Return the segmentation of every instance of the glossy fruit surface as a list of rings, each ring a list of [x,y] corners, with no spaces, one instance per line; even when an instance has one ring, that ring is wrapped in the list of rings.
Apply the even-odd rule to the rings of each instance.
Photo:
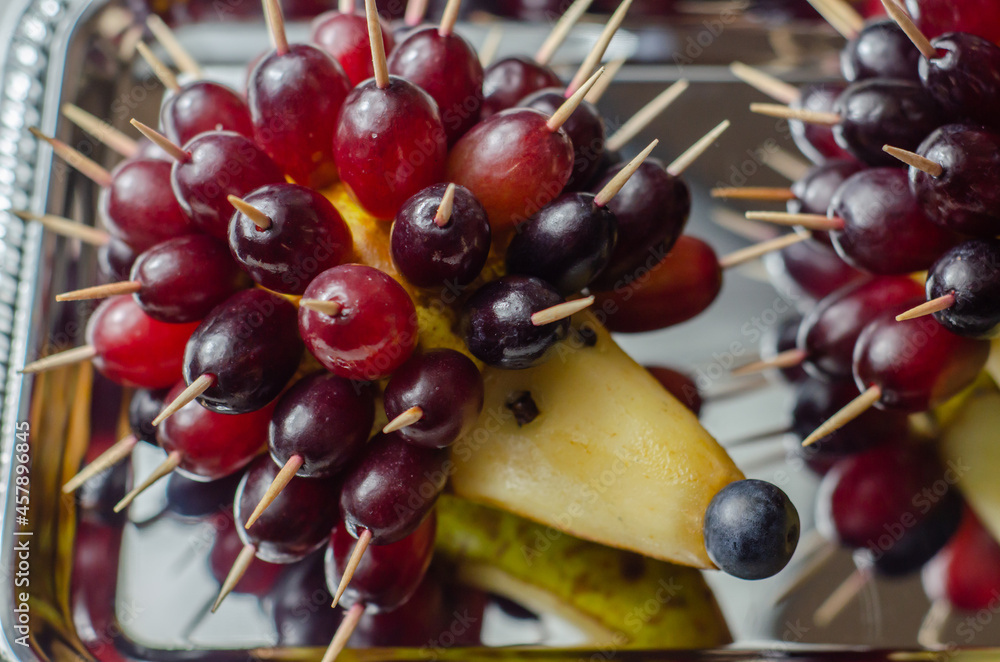
[[[934,223],[928,218],[910,191],[905,170],[890,168],[878,168],[861,172],[848,179],[838,191],[830,207],[830,215],[844,220],[844,228],[831,233],[838,254],[853,266],[878,274],[903,274],[927,269],[945,251],[960,240],[958,236]]]
[[[617,218],[609,208],[596,206],[594,194],[584,193],[564,193],[517,227],[506,253],[507,274],[534,276],[551,284],[564,296],[581,291],[593,282],[609,263],[617,240],[618,226]]]
[[[178,471],[187,477],[200,482],[218,480],[239,471],[262,452],[267,442],[267,430],[273,407],[267,406],[257,411],[245,414],[234,415],[220,414],[209,410],[192,400],[158,426],[157,441],[166,452],[178,451],[182,457]],[[167,401],[173,401],[187,385],[181,381],[167,394]]]
[[[453,33],[442,35],[437,27],[430,27],[414,30],[393,50],[388,60],[388,65],[390,73],[405,79],[418,86],[429,94],[436,102],[450,145],[479,121],[483,97],[483,85],[484,73],[476,51],[464,37]]]
[[[253,127],[250,117],[250,112],[244,99],[234,91],[226,86],[215,82],[202,80],[186,84],[177,91],[168,93],[161,108],[160,121],[164,134],[177,145],[184,145],[199,134],[208,131],[233,131],[249,138],[253,138]]]
[[[213,309],[191,336],[184,354],[184,376],[188,384],[203,375],[212,375],[213,383],[197,400],[206,407],[221,413],[244,413],[260,409],[276,398],[297,370],[304,346],[297,332],[297,317],[295,307],[285,299],[260,289],[250,289],[238,292]]]
[[[817,527],[824,536],[845,546],[866,550],[870,558],[877,562],[887,556],[886,566],[895,559],[908,561],[904,564],[914,570],[931,557],[946,543],[950,535],[945,529],[940,535],[926,536],[928,529],[935,529],[942,514],[950,515],[955,491],[944,479],[944,470],[933,455],[925,449],[905,444],[890,443],[849,457],[836,464],[823,479],[817,502]],[[951,525],[951,533],[958,525],[957,513]]]
[[[248,81],[248,102],[252,115],[255,141],[295,182],[314,188],[325,187],[337,180],[337,173],[333,150],[333,138],[338,114],[352,86],[340,65],[322,49],[306,44],[291,44],[287,53],[273,52],[255,66]]]
[[[363,455],[344,476],[340,505],[344,529],[356,539],[364,529],[371,532],[373,546],[386,545],[402,540],[416,530],[434,504],[444,487],[447,477],[443,467],[448,457],[447,451],[416,446],[394,435],[379,434],[369,442]]]
[[[613,291],[598,293],[593,310],[611,331],[635,333],[662,329],[688,320],[704,311],[718,297],[722,284],[722,274],[716,253],[706,242],[685,235],[680,237],[671,252],[659,263],[649,269],[636,270],[634,280],[617,285]]]
[[[311,32],[312,41],[329,53],[341,66],[349,79],[351,86],[356,86],[374,75],[374,70],[366,17],[362,13],[354,14],[343,14],[338,11],[329,11],[318,16],[312,21]],[[395,44],[392,31],[383,26],[382,33],[383,45],[386,53],[392,53]]]
[[[953,538],[923,569],[922,578],[926,592],[932,600],[945,600],[957,609],[972,611],[988,609],[991,604],[995,604],[996,596],[1000,591],[1000,546],[977,518],[971,509],[966,509],[958,530]]]
[[[97,255],[100,281],[106,283],[119,282],[128,278],[133,265],[138,256],[137,252],[125,241],[116,237],[112,236],[108,243],[98,248]]]
[[[834,127],[834,135],[838,143],[856,158],[872,166],[898,167],[898,161],[882,150],[886,144],[912,151],[933,131],[944,123],[945,116],[935,100],[920,83],[913,81],[886,79],[870,79],[851,84],[838,98],[833,111],[841,116],[841,122]]]
[[[542,65],[527,57],[509,57],[497,61],[485,69],[483,85],[484,99],[481,116],[485,119],[515,106],[524,98],[541,89],[561,86],[562,82],[556,74],[546,66]]]
[[[271,456],[278,465],[283,466],[293,455],[301,458],[303,462],[297,476],[315,477],[332,475],[339,471],[364,448],[375,420],[375,405],[373,389],[369,385],[350,381],[324,371],[320,371],[307,376],[293,385],[278,401],[269,428],[269,447]]]
[[[988,341],[960,337],[946,330],[931,315],[898,323],[894,317],[909,305],[889,310],[873,320],[858,339],[854,356],[854,377],[860,391],[876,385],[883,391],[877,406],[908,411],[923,411],[942,403],[973,383],[982,369],[989,353],[990,345]]]
[[[361,206],[372,215],[384,219],[393,219],[407,200],[421,190],[444,179],[447,153],[447,138],[441,116],[433,99],[418,87],[399,77],[390,77],[389,87],[380,89],[372,78],[352,90],[343,105],[334,139],[334,152],[341,179]]]
[[[564,298],[550,285],[536,277],[514,276],[503,277],[485,284],[464,305],[462,319],[462,331],[470,352],[486,364],[506,369],[524,369],[539,363],[550,348],[565,335],[570,321],[566,319],[536,327],[530,319],[533,314],[562,303]]]
[[[775,326],[768,328],[761,338],[760,350],[761,360],[769,360],[784,352],[796,349],[796,340],[804,318],[798,314],[793,314],[783,319]],[[779,372],[786,381],[795,384],[808,378],[808,374],[800,364],[785,368],[780,368]]]
[[[793,183],[791,189],[796,198],[788,201],[785,207],[789,213],[797,213],[826,214],[836,192],[847,179],[865,168],[861,162],[851,159],[834,159],[813,167],[800,179]],[[833,246],[828,232],[813,231],[813,239],[827,246]]]
[[[334,302],[341,307],[339,314],[333,316],[303,308],[299,309],[299,332],[310,352],[331,372],[348,379],[371,381],[390,375],[410,356],[418,340],[417,316],[414,304],[404,289],[387,274],[368,266],[350,264],[332,268],[318,275],[305,291],[303,298]]]
[[[112,173],[112,185],[102,190],[99,204],[102,217],[110,234],[125,241],[135,250],[140,252],[168,239],[196,232],[196,227],[178,202],[171,188],[171,162],[153,159],[131,159],[123,162]]]
[[[482,121],[461,138],[448,156],[447,180],[466,187],[480,200],[487,212],[495,235],[505,234],[557,197],[562,191],[572,172],[574,159],[572,142],[564,130],[550,131],[546,126],[549,116],[531,109],[511,109]]]
[[[841,54],[841,69],[845,79],[849,82],[873,78],[889,78],[915,80],[919,80],[918,67],[920,53],[895,21],[887,19],[868,23],[854,38],[850,39]]]
[[[820,474],[824,474],[837,462],[845,457],[886,443],[905,440],[908,434],[908,419],[905,413],[872,408],[834,432],[820,439],[807,447],[802,447],[801,441],[858,395],[857,386],[850,380],[823,381],[815,379],[806,379],[797,386],[792,414],[792,426],[795,436],[793,445],[795,454],[804,459],[809,467]]]
[[[1000,47],[991,42],[971,34],[963,33],[949,33],[932,40],[932,44],[937,50],[937,56],[928,60],[923,58],[920,62],[920,79],[932,98],[936,100],[954,121],[980,123],[1000,129]]]
[[[130,295],[120,295],[108,299],[101,303],[88,320],[86,331],[86,342],[95,348],[94,367],[104,375],[119,384],[155,389],[171,387],[180,377],[185,346],[198,324],[166,324],[147,316]]]
[[[361,604],[375,612],[389,612],[399,607],[415,594],[428,569],[433,555],[436,530],[436,517],[432,511],[410,535],[394,543],[369,546],[341,599],[344,608],[349,608],[355,604]],[[345,525],[337,525],[330,536],[325,559],[327,585],[330,591],[335,591],[340,582],[356,542]]]
[[[913,167],[910,168],[910,184],[915,196],[931,220],[952,231],[976,236],[993,237],[1000,235],[1000,146],[1000,134],[980,128],[956,124],[940,127],[919,146],[917,153],[944,168],[940,176],[935,176]]]
[[[237,490],[234,506],[234,519],[238,523],[237,531],[244,543],[254,544],[258,558],[274,563],[289,563],[303,558],[323,545],[338,518],[337,500],[340,488],[339,479],[295,477],[248,530],[243,526],[278,473],[279,468],[268,456],[262,456],[249,466]]]
[[[216,519],[221,520],[209,553],[209,567],[216,582],[221,586],[244,546],[237,530],[237,524],[229,517],[224,515]],[[256,560],[247,570],[233,589],[233,593],[240,593],[263,597],[274,587],[280,576],[282,569],[282,565]]]
[[[390,421],[413,407],[420,407],[422,414],[420,420],[393,433],[411,443],[432,448],[448,447],[473,427],[482,411],[484,400],[483,379],[476,365],[465,355],[450,349],[436,349],[412,357],[393,373],[384,391],[385,412]]]
[[[821,164],[830,159],[851,159],[855,158],[836,141],[832,127],[792,120],[789,125],[794,142],[803,155],[814,163]],[[801,90],[801,98],[790,105],[793,107],[812,111],[833,112],[836,101],[847,85],[841,82],[833,82],[803,86]]]
[[[638,270],[651,268],[668,254],[685,228],[691,209],[691,193],[684,179],[667,174],[665,164],[657,158],[647,158],[607,206],[617,218],[618,234],[610,262],[594,283],[595,288],[605,290],[614,289],[619,283],[630,281]],[[612,166],[590,190],[595,193],[600,192],[625,166],[624,162]]]
[[[704,528],[705,544],[712,561],[728,574],[745,579],[761,579],[772,576],[781,570],[791,558],[797,545],[801,528],[797,511],[783,491],[771,483],[753,479],[734,482],[723,488],[712,500],[706,512]]]
[[[602,161],[605,149],[606,133],[604,119],[596,106],[585,99],[566,121],[563,126],[573,145],[574,151],[574,162],[573,171],[566,185],[566,189],[570,191],[582,190],[593,180]],[[554,114],[566,100],[564,87],[542,89],[529,95],[516,104],[520,107],[532,108],[550,116]]]
[[[848,264],[832,248],[818,241],[808,240],[791,245],[780,251],[768,254],[764,258],[764,263],[772,280],[777,283],[781,289],[807,299],[819,300],[850,283],[866,278],[867,273]]]
[[[234,133],[213,131],[201,134],[183,147],[188,156],[186,160],[177,162],[172,166],[171,181],[174,193],[181,206],[200,230],[222,240],[226,240],[229,220],[234,210],[228,199],[229,194],[241,197],[264,185],[285,182],[284,175],[278,165],[250,139]]]
[[[140,255],[132,268],[130,279],[141,283],[141,289],[133,296],[146,313],[159,321],[176,324],[200,321],[216,306],[238,291],[249,287],[252,283],[231,258],[228,247],[217,239],[199,234],[171,239],[156,245]]]
[[[253,220],[241,212],[236,212],[230,221],[228,235],[230,249],[237,262],[260,285],[275,292],[301,295],[314,277],[321,272],[340,264],[350,255],[353,244],[351,233],[342,217],[325,196],[309,188],[294,184],[273,184],[257,189],[242,199],[269,218],[270,226],[261,230]]]
[[[454,285],[460,287],[466,286],[478,277],[489,255],[491,239],[489,220],[483,207],[471,192],[463,187],[456,187],[452,213],[447,223],[440,227],[435,220],[447,188],[445,184],[437,184],[421,191],[409,199],[400,210],[393,225],[390,240],[390,249],[394,265],[409,282],[420,287],[429,287]]]
[[[955,298],[954,303],[947,309],[934,314],[935,318],[948,330],[959,335],[973,337],[996,337],[1000,331],[1000,240],[975,239],[959,244],[944,254],[932,267],[928,275],[925,291],[929,300],[952,294]]]
[[[128,413],[130,430],[139,440],[151,443],[156,443],[156,429],[151,422],[158,416],[165,404],[164,399],[167,393],[166,389],[151,390],[147,389],[136,389],[129,401],[129,408]]]
[[[839,380],[850,379],[852,372],[854,347],[860,334],[872,319],[879,315],[887,308],[909,305],[921,300],[921,285],[907,276],[894,277],[876,277],[848,285],[821,300],[804,318],[798,333],[797,347],[806,353],[805,369],[818,378]]]

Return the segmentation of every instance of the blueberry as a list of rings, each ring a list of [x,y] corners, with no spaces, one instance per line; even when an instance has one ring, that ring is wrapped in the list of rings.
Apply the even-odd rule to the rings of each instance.
[[[744,579],[763,579],[776,574],[786,565],[794,553],[800,533],[800,523],[798,513],[784,492],[774,485],[764,481],[750,479],[732,483],[721,490],[712,500],[705,515],[704,534],[706,547],[711,560],[726,573]]]

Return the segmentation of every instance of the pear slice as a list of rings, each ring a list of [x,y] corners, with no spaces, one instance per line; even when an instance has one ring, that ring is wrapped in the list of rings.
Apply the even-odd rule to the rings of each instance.
[[[968,398],[942,434],[940,450],[945,464],[944,482],[957,482],[966,500],[995,539],[1000,540],[1000,483],[997,479],[997,471],[1000,466],[1000,394],[995,391],[983,391]]]
[[[555,347],[547,361],[537,367],[514,371],[485,369],[486,404],[476,428],[453,446],[453,491],[461,497],[499,507],[572,535],[671,562],[702,568],[714,568],[706,553],[702,531],[704,514],[712,497],[724,486],[744,476],[689,410],[668,394],[646,370],[631,360],[591,316],[583,312],[574,321],[596,330],[597,344],[589,348],[571,339]],[[520,427],[507,403],[512,396],[529,391],[540,412],[536,419]]]
[[[486,405],[476,428],[453,447],[451,471],[454,491],[463,497],[502,508],[585,539],[633,551],[662,560],[703,568],[713,567],[706,553],[702,533],[703,516],[711,499],[726,484],[744,478],[729,457],[686,407],[669,395],[647,371],[629,358],[594,317],[585,312],[574,319],[597,332],[597,345],[585,348],[576,335],[555,347],[545,364],[519,372],[485,368]],[[383,270],[406,287],[417,307],[421,348],[447,347],[469,354],[464,342],[456,332],[459,293],[445,288],[435,292],[412,287],[395,269],[389,253],[390,224],[370,217],[355,204],[341,185],[326,193],[350,227],[354,241],[354,260]],[[530,391],[542,415],[520,428],[506,402],[511,395]],[[498,277],[503,262],[494,256],[485,269],[485,278]]]
[[[586,646],[633,648],[712,648],[732,642],[731,637],[717,604],[700,571],[661,562],[578,539],[504,512],[446,495],[439,501],[436,553],[457,564],[459,581],[504,596],[540,614],[554,614],[575,625],[588,639]]]

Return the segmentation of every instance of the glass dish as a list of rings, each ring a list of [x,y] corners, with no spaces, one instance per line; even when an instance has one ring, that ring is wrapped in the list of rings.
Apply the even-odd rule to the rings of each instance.
[[[27,379],[15,371],[30,357],[81,344],[87,307],[54,304],[53,294],[92,283],[96,265],[95,251],[55,236],[0,210],[0,364],[3,368],[0,473],[5,507],[0,543],[0,617],[3,660],[174,660],[319,659],[317,650],[275,649],[259,604],[231,597],[232,608],[190,630],[191,618],[210,595],[204,587],[206,545],[197,526],[158,517],[165,497],[162,488],[141,497],[127,519],[102,515],[79,519],[75,500],[54,497],[90,449],[113,442],[119,431],[121,392],[80,367]],[[630,27],[615,39],[608,57],[634,56],[644,64],[625,67],[601,105],[612,129],[679,76],[692,80],[691,90],[637,140],[661,138],[658,154],[675,155],[726,116],[735,127],[688,172],[695,199],[689,232],[707,239],[723,254],[746,243],[708,220],[720,208],[707,194],[714,184],[776,186],[784,181],[762,164],[764,154],[793,146],[781,123],[749,115],[745,107],[760,96],[734,80],[725,66],[734,59],[778,66],[792,83],[820,79],[831,72],[836,39],[813,25],[768,26],[711,13]],[[121,45],[107,36],[122,33],[125,7],[102,0],[6,0],[0,11],[0,209],[47,211],[95,224],[96,186],[36,144],[26,128],[37,125],[109,166],[115,161],[108,151],[59,118],[59,104],[70,101],[123,129],[132,116],[155,125],[161,90],[145,67],[119,58]],[[533,642],[501,615],[495,618],[496,644],[508,647],[433,651],[438,659],[637,660],[933,660],[940,654],[913,649],[916,627],[927,605],[917,581],[880,585],[827,631],[803,626],[812,610],[851,570],[849,556],[844,552],[790,599],[775,606],[773,598],[793,579],[798,560],[772,580],[750,584],[711,573],[709,579],[737,642],[732,648],[710,651],[585,650],[574,647],[574,630],[554,622],[547,637]],[[774,290],[757,264],[729,277],[721,299],[703,317],[667,331],[618,339],[638,362],[681,365],[704,377],[708,400],[702,421],[724,443],[786,424],[789,390],[779,383],[757,382],[751,390],[724,377],[735,342],[746,355],[756,350],[746,324],[772,326],[795,307],[795,292]],[[186,24],[178,34],[211,77],[241,87],[246,64],[268,45],[262,22]],[[808,536],[815,480],[801,467],[787,466],[780,434],[761,444],[733,449],[734,457],[747,474],[778,482],[798,504]],[[500,54],[532,52],[548,26],[508,26]],[[30,439],[30,510],[18,513],[18,442],[27,422]],[[344,660],[428,660],[428,650],[382,648],[346,652]],[[591,24],[577,29],[559,56],[562,63],[578,61],[599,30]],[[1000,649],[948,651],[956,659],[1000,659]],[[124,490],[128,472],[122,466],[101,482],[105,491]],[[998,627],[986,625],[974,642],[978,647],[1000,641]],[[26,642],[19,607],[27,589],[30,614]],[[478,45],[487,28],[466,23],[461,29]],[[189,536],[182,558],[161,541]],[[141,452],[135,460],[143,472],[157,457]],[[307,26],[293,22],[290,36],[303,38]],[[80,499],[107,499],[107,495],[85,490]],[[28,540],[28,563],[16,553]]]

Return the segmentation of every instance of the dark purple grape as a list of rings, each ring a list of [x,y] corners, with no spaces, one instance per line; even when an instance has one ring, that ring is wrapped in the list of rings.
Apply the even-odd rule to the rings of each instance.
[[[541,89],[560,86],[563,81],[550,69],[526,57],[509,57],[496,62],[485,69],[483,84],[484,100],[482,106],[482,118],[485,119],[499,112],[514,107],[527,96]]]
[[[617,237],[617,219],[608,207],[599,207],[595,202],[595,195],[587,193],[565,193],[518,226],[506,254],[506,269],[508,274],[536,277],[551,284],[563,295],[579,292],[590,284],[605,269],[611,258]]]
[[[297,313],[295,307],[285,299],[260,289],[251,289],[238,292],[212,310],[190,337],[184,354],[184,375],[188,385],[202,375],[212,375],[213,383],[198,399],[199,403],[213,411],[223,413],[243,413],[258,410],[276,398],[297,370],[304,345],[298,334]]]
[[[415,531],[433,506],[444,487],[448,476],[445,469],[448,451],[417,446],[395,435],[379,434],[368,443],[363,454],[345,475],[340,500],[340,508],[345,527],[352,537],[358,538],[363,531],[370,531],[373,546],[387,545],[401,540]]]
[[[833,111],[842,119],[834,128],[834,135],[838,143],[858,159],[872,166],[898,167],[900,162],[882,150],[886,144],[914,151],[928,135],[944,123],[945,117],[936,101],[919,83],[913,81],[886,79],[870,79],[851,84],[837,100]]]
[[[791,190],[796,199],[788,201],[786,206],[789,213],[826,214],[837,190],[848,178],[864,169],[865,165],[853,159],[838,159],[827,161],[810,169],[807,174],[793,184]],[[827,232],[815,231],[811,235],[819,242],[832,247],[832,241]]]
[[[451,145],[479,121],[483,99],[484,72],[475,49],[462,37],[452,32],[445,34],[436,26],[413,30],[392,52],[388,60],[388,66],[390,73],[401,77],[418,86],[429,94],[437,104],[448,140]]]
[[[796,314],[782,319],[775,327],[770,327],[761,340],[761,359],[769,360],[786,351],[796,349],[796,339],[803,319],[801,315]],[[809,378],[801,364],[779,369],[784,379],[794,384]]]
[[[921,287],[916,281],[907,276],[873,278],[847,285],[821,300],[805,317],[799,328],[797,347],[806,353],[804,366],[809,373],[821,379],[849,379],[852,374],[854,349],[859,336],[868,323],[888,307],[904,306],[919,301],[921,297]]]
[[[990,338],[1000,336],[1000,241],[993,239],[976,239],[961,243],[943,254],[929,271],[926,287],[927,300],[931,300],[950,295],[954,298],[954,303],[946,309],[933,315],[948,330],[958,335],[981,338]]]
[[[164,134],[173,142],[182,146],[201,133],[208,131],[231,131],[249,138],[253,138],[253,126],[247,105],[243,98],[227,86],[214,82],[201,80],[186,84],[176,91],[167,94],[160,112],[160,121]]]
[[[111,186],[102,189],[99,200],[99,212],[110,234],[126,242],[136,251],[140,252],[168,239],[194,233],[198,230],[197,225],[188,215],[181,200],[177,198],[171,186],[172,170],[171,162],[155,159],[134,158],[123,161],[113,170]]]
[[[400,210],[393,225],[390,238],[390,248],[394,265],[409,282],[420,287],[451,285],[461,288],[475,280],[479,275],[489,256],[491,233],[488,216],[480,203],[467,188],[456,186],[452,214],[442,227],[435,221],[448,185],[438,184],[423,190],[409,199]]]
[[[384,391],[384,404],[387,417],[391,421],[411,408],[419,407],[421,415],[419,420],[393,433],[411,443],[432,448],[442,448],[450,445],[470,430],[478,419],[484,405],[484,388],[482,376],[474,363],[464,355],[452,349],[436,349],[412,357],[392,375]]]
[[[358,565],[339,603],[348,609],[356,604],[363,604],[366,611],[379,612],[389,612],[401,606],[415,594],[426,574],[433,555],[436,530],[436,516],[432,511],[412,533],[398,541],[369,547]],[[337,525],[330,536],[325,561],[327,588],[334,593],[341,582],[356,543],[347,525]]]
[[[566,191],[576,191],[584,189],[593,179],[602,160],[605,149],[606,133],[603,117],[595,105],[584,100],[562,126],[572,141],[574,152],[574,162],[573,171],[564,189]],[[566,100],[564,88],[547,88],[533,93],[518,102],[517,106],[535,109],[551,117]]]
[[[888,442],[906,439],[908,432],[908,416],[904,413],[871,408],[836,431],[820,439],[807,447],[802,447],[801,442],[824,422],[857,397],[858,389],[852,380],[823,381],[815,379],[805,379],[797,386],[795,403],[792,413],[792,429],[795,435],[790,446],[793,453],[804,460],[808,466],[821,475],[826,473],[836,462],[847,456]]]
[[[333,153],[336,118],[352,86],[340,64],[320,48],[306,44],[291,44],[286,52],[273,51],[255,66],[248,81],[248,102],[252,115],[255,141],[294,181],[313,188],[325,187],[337,180],[337,171]]]
[[[689,216],[691,207],[691,196],[689,188],[683,179],[669,174],[664,163],[656,158],[648,158],[640,166],[615,197],[607,205],[617,218],[618,234],[610,262],[594,282],[594,288],[601,290],[611,290],[625,282],[633,280],[639,271],[648,270],[663,260],[670,251],[683,231]],[[590,190],[596,193],[603,189],[627,164],[619,163],[610,169]]]
[[[506,276],[483,285],[466,303],[463,310],[463,333],[470,352],[486,364],[505,369],[523,369],[538,364],[550,348],[567,333],[570,320],[566,319],[536,327],[530,319],[533,314],[562,303],[563,299],[555,288],[538,278],[521,276]]]
[[[278,401],[269,428],[269,448],[271,456],[278,465],[283,466],[294,456],[298,456],[303,462],[296,475],[306,477],[321,477],[336,474],[363,449],[374,423],[375,405],[372,386],[362,382],[355,382],[321,371],[305,377],[289,389]]]
[[[234,511],[237,531],[244,544],[254,545],[257,558],[272,563],[290,563],[301,559],[323,546],[339,516],[337,504],[340,487],[339,480],[331,478],[297,478],[290,482],[248,530],[244,525],[280,470],[269,457],[263,456],[254,461],[247,470],[236,492]]]
[[[136,389],[129,402],[128,418],[131,431],[138,440],[156,445],[156,429],[151,423],[164,408],[167,389],[152,390],[146,389]]]
[[[199,229],[223,241],[227,240],[228,224],[234,210],[228,199],[229,194],[241,197],[262,186],[285,182],[284,174],[269,156],[249,139],[235,133],[211,131],[200,135],[184,146],[186,159],[174,163],[171,173],[171,182],[177,200]]]
[[[201,521],[214,515],[220,515],[228,519],[228,513],[233,506],[235,492],[242,478],[241,474],[235,473],[219,479],[206,482],[194,480],[178,472],[172,472],[166,481],[166,511],[179,518],[190,520]],[[224,515],[219,511],[225,511]]]
[[[783,291],[798,293],[812,300],[819,300],[848,284],[865,278],[867,273],[852,266],[839,257],[833,248],[817,241],[809,240],[796,243],[780,251],[770,253],[764,257],[764,263],[772,280]],[[811,308],[811,302],[805,301],[806,306]]]
[[[793,140],[804,156],[814,163],[821,164],[830,159],[853,159],[852,155],[839,145],[835,138],[832,127],[823,125],[791,120],[789,126]],[[833,112],[836,101],[847,85],[841,81],[803,86],[800,91],[802,96],[790,105],[794,108],[820,112]]]
[[[127,279],[138,256],[137,252],[125,241],[116,237],[111,237],[107,243],[98,249],[98,262],[101,279],[107,282],[119,282]]]
[[[854,38],[850,39],[841,54],[841,69],[845,79],[849,82],[874,78],[888,78],[914,80],[919,80],[918,65],[922,55],[894,20],[884,19],[868,23]]]
[[[927,269],[944,252],[959,241],[959,236],[932,222],[926,215],[909,189],[907,171],[894,168],[876,168],[858,173],[849,178],[837,192],[829,210],[830,215],[843,221],[843,228],[830,232],[838,254],[853,266],[879,274],[903,274]]]
[[[238,211],[231,218],[229,228],[229,247],[233,256],[250,276],[263,287],[279,293],[301,295],[317,274],[340,264],[350,255],[353,243],[350,231],[339,213],[325,196],[311,189],[294,184],[272,184],[255,190],[241,200],[269,218],[270,225],[263,230],[247,215]]]
[[[947,492],[934,503],[927,517],[908,530],[887,549],[870,546],[864,551],[875,570],[883,576],[903,576],[916,572],[931,560],[953,537],[957,531],[962,518],[964,502],[955,486],[947,486]]]
[[[942,127],[931,134],[916,151],[920,155],[939,165],[943,172],[936,176],[914,167],[910,168],[910,185],[918,201],[932,221],[955,232],[984,237],[1000,237],[1000,135],[980,128],[955,124]]]
[[[951,119],[957,121],[971,121],[1000,129],[1000,47],[985,39],[968,33],[952,32],[933,39],[931,43],[937,50],[936,57],[929,59],[921,58],[919,69],[920,78],[929,94],[943,107]]]
[[[185,323],[201,320],[217,305],[223,302],[239,290],[249,287],[253,284],[231,258],[228,247],[217,239],[204,235],[189,235],[160,243],[141,254],[132,268],[130,279],[140,284],[140,290],[133,295],[143,311],[152,318],[169,323]]]

